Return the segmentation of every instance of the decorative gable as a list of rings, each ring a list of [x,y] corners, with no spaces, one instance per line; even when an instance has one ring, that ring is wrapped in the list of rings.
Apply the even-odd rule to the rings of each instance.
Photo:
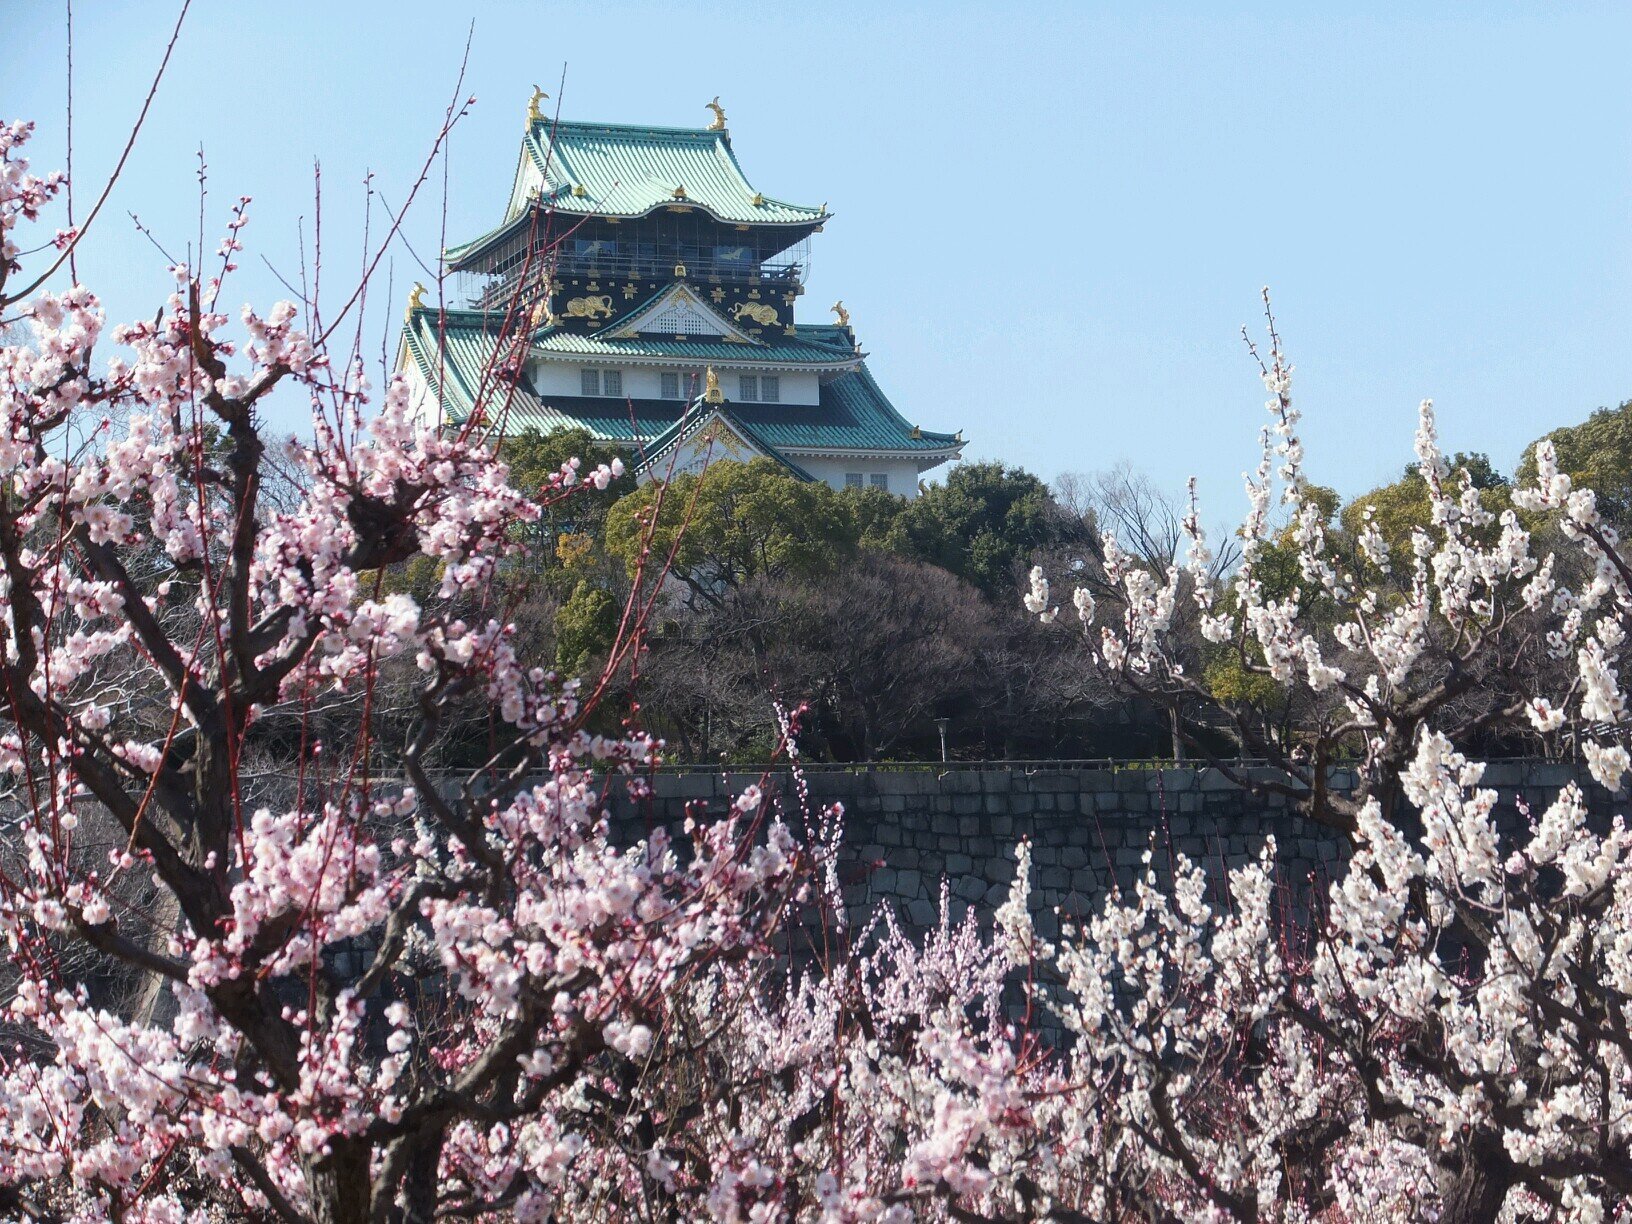
[[[632,339],[643,335],[676,339],[704,336],[751,344],[760,343],[717,312],[685,283],[677,283],[660,293],[646,305],[624,319],[598,333],[599,338]]]

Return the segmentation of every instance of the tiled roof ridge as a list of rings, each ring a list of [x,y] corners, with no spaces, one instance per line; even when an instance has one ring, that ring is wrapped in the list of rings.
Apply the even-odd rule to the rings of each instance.
[[[529,134],[534,134],[542,130],[554,129],[558,132],[565,129],[604,130],[632,135],[681,136],[696,138],[711,143],[722,140],[729,144],[729,133],[723,129],[661,125],[620,123],[608,121],[565,119],[557,121],[545,116],[533,122]]]

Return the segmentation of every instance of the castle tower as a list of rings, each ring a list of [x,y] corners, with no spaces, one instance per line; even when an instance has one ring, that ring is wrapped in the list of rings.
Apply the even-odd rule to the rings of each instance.
[[[498,227],[443,254],[458,310],[411,303],[400,357],[422,409],[446,427],[503,409],[506,433],[578,426],[598,440],[627,447],[638,474],[649,475],[694,466],[710,458],[768,456],[804,479],[879,486],[908,498],[916,495],[920,474],[960,455],[963,439],[914,427],[896,411],[871,376],[848,314],[838,303],[834,323],[796,322],[794,307],[804,292],[810,240],[833,214],[765,196],[751,185],[737,161],[717,98],[711,127],[691,129],[554,121],[540,113],[534,96],[504,220]],[[512,372],[495,380],[495,364]]]

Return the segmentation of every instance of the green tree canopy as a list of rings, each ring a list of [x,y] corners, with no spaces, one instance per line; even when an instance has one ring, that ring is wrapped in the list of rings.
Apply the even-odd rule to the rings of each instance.
[[[862,486],[848,486],[838,491],[839,499],[848,514],[855,542],[861,549],[888,550],[897,523],[909,504],[898,495],[872,485]]]
[[[622,609],[609,593],[580,579],[567,601],[560,606],[555,615],[557,667],[566,675],[588,674],[591,662],[608,651],[615,640]]]
[[[718,459],[700,473],[683,472],[664,485],[653,482],[617,501],[606,519],[606,547],[632,574],[639,560],[647,522],[660,505],[652,532],[652,565],[659,565],[675,549],[673,572],[705,603],[717,605],[727,592],[736,590],[758,575],[794,576],[822,574],[855,549],[855,526],[848,502],[827,485],[798,480],[770,458],[757,458],[747,463]]]
[[[1010,594],[1017,571],[1036,551],[1086,536],[1082,521],[1060,507],[1043,481],[1022,469],[995,463],[976,463],[953,468],[944,484],[930,486],[918,499],[906,504],[889,534],[894,551],[937,565],[968,581],[994,599]]]
[[[502,439],[499,456],[509,465],[511,483],[516,489],[542,500],[542,490],[553,474],[574,457],[581,460],[581,471],[587,474],[602,464],[624,456],[621,449],[594,441],[586,429],[574,427],[542,432],[530,429]],[[599,535],[610,506],[637,486],[632,471],[627,471],[604,491],[586,489],[560,505],[547,507],[539,524],[539,535],[552,545],[564,533]]]
[[[1357,535],[1364,525],[1367,508],[1371,509],[1373,521],[1395,557],[1409,557],[1413,530],[1431,526],[1432,516],[1428,486],[1415,465],[1408,465],[1400,479],[1357,497],[1344,508],[1341,515],[1342,526],[1351,536]],[[1512,506],[1510,481],[1495,469],[1486,454],[1457,452],[1449,461],[1451,473],[1446,487],[1453,492],[1459,490],[1465,478],[1480,492],[1480,504],[1488,511],[1498,514]]]
[[[1570,475],[1573,481],[1595,491],[1601,512],[1622,523],[1632,514],[1632,399],[1614,408],[1599,408],[1582,424],[1554,430],[1544,436],[1553,443],[1560,470]],[[1533,481],[1536,471],[1535,456],[1536,442],[1526,448],[1517,472],[1520,483]]]

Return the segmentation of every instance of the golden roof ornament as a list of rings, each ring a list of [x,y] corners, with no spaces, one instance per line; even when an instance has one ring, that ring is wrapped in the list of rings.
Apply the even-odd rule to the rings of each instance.
[[[535,85],[528,107],[527,119],[530,124],[542,121],[543,116],[540,106],[541,101],[550,97],[541,88]]]
[[[422,283],[416,282],[410,292],[405,315],[405,319],[411,319],[414,311],[422,307],[422,300],[427,288]]]
[[[673,198],[677,200],[685,200],[688,198],[684,185],[677,185],[671,193]]]
[[[837,326],[844,328],[850,328],[850,315],[848,311],[844,306],[841,300],[835,302],[831,308],[837,319]]]
[[[706,368],[705,379],[705,388],[703,399],[705,403],[717,405],[724,403],[724,397],[720,387],[719,380],[714,368],[711,366]]]
[[[751,201],[752,204],[757,207],[762,207],[765,203],[765,199],[762,194],[756,191]]]
[[[720,103],[718,94],[713,100],[705,105],[706,108],[712,110],[715,116],[707,130],[714,131],[724,131],[726,127],[726,114]]]
[[[910,436],[914,440],[922,440],[922,434],[921,427],[915,424],[912,428]]]

